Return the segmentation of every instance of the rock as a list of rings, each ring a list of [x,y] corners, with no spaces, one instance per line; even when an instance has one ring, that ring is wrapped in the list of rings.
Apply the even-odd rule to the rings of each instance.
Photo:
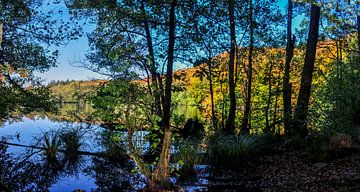
[[[352,146],[352,142],[351,137],[343,133],[336,133],[335,135],[330,138],[329,143],[329,148],[333,150],[341,149],[346,148],[351,148]]]
[[[327,166],[328,164],[323,162],[320,162],[313,164],[313,166],[315,170],[319,170]]]

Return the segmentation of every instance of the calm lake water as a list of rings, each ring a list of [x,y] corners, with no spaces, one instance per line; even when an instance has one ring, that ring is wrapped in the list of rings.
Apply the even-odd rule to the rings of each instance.
[[[57,192],[72,191],[80,189],[86,191],[138,191],[146,186],[145,178],[136,171],[136,167],[126,154],[126,144],[113,143],[111,137],[115,134],[126,137],[124,133],[106,129],[99,126],[61,120],[64,115],[71,113],[79,114],[92,111],[91,107],[82,107],[75,104],[67,104],[62,106],[60,113],[56,116],[50,114],[49,116],[36,114],[30,115],[14,120],[9,120],[0,124],[0,136],[3,140],[0,144],[0,190],[11,191],[44,191]],[[51,145],[53,140],[50,138],[62,138],[63,133],[73,133],[73,130],[78,134],[81,145],[79,149],[82,153],[67,153],[63,151],[58,151],[54,157],[45,152],[45,150],[37,148]],[[203,189],[203,186],[209,183],[208,179],[196,178],[197,174],[185,176],[186,191],[193,191],[196,189]],[[147,142],[140,139],[139,145],[144,147],[149,146]],[[137,138],[141,138],[146,133],[140,132]],[[205,170],[207,166],[199,166],[199,169]],[[179,180],[174,177],[171,181],[175,182]],[[190,184],[196,182],[200,187]],[[58,148],[64,149],[64,144]],[[209,176],[204,170],[204,176]],[[106,152],[106,156],[100,155]]]
[[[52,136],[59,135],[63,132],[74,130],[78,132],[81,137],[81,144],[80,151],[96,154],[110,148],[109,141],[109,131],[96,125],[90,125],[83,123],[79,123],[60,121],[51,119],[47,116],[33,115],[14,120],[9,120],[3,123],[0,128],[0,137],[4,138],[3,142],[12,143],[9,145],[1,145],[0,150],[0,191],[4,189],[11,191],[47,191],[56,192],[73,191],[77,189],[88,191],[121,191],[126,190],[133,191],[141,188],[145,186],[144,178],[139,174],[134,172],[134,164],[125,157],[125,149],[120,152],[124,154],[123,159],[112,161],[111,159],[93,155],[74,155],[77,157],[67,157],[66,153],[58,152],[55,158],[49,159],[43,150],[24,146],[37,146],[41,147],[46,145],[45,139],[45,135]],[[67,105],[61,112],[62,115],[69,111],[75,112],[79,111],[77,107]],[[18,144],[23,146],[13,146]]]

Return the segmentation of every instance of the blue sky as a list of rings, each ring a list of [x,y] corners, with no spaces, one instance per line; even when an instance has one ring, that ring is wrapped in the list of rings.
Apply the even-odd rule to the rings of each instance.
[[[84,56],[89,49],[87,36],[85,35],[76,41],[72,41],[65,46],[56,47],[52,47],[52,49],[58,49],[60,54],[58,59],[58,63],[56,68],[52,68],[48,71],[44,73],[37,73],[36,75],[40,77],[44,80],[44,83],[47,83],[53,80],[83,80],[98,79],[102,79],[107,78],[94,72],[93,72],[86,69],[74,66],[73,61],[76,59],[84,59]],[[285,10],[287,2],[286,0],[280,0],[278,3],[283,12]],[[295,17],[293,28],[299,25],[303,17]],[[96,26],[85,26],[86,31],[91,31]],[[61,9],[65,9],[67,8],[61,7],[57,7]],[[66,15],[63,17],[67,17]]]

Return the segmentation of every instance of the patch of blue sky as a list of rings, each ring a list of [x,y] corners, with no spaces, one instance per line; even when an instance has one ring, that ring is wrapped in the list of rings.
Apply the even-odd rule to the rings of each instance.
[[[57,47],[53,46],[50,47],[51,50],[59,50],[60,55],[58,59],[57,67],[52,68],[48,71],[44,73],[37,73],[35,74],[43,79],[45,84],[53,80],[79,80],[102,79],[106,79],[107,77],[91,71],[84,68],[76,67],[74,63],[75,60],[85,60],[85,54],[88,53],[89,47],[88,40],[86,34],[78,39],[69,42],[68,44]],[[70,21],[70,15],[68,10],[64,4],[59,4],[55,5],[44,5],[43,10],[54,10],[55,15],[53,16],[66,21]],[[304,17],[304,15],[299,15],[294,18],[293,23],[293,30],[299,28],[300,24]],[[278,5],[282,13],[286,13],[287,0],[279,0]],[[90,32],[95,29],[95,24],[88,24],[83,26],[82,26],[85,32]],[[175,69],[183,68],[188,66],[180,63],[176,63]],[[58,13],[59,9],[62,13],[60,14]]]

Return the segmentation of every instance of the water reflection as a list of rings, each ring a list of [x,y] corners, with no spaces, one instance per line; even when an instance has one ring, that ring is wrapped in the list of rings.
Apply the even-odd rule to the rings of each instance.
[[[96,179],[96,183],[98,187],[94,190],[100,192],[106,191],[110,192],[115,191],[137,191],[145,187],[146,183],[144,177],[137,173],[131,170],[135,170],[134,164],[129,161],[123,162],[115,162],[110,160],[106,158],[102,158],[94,157],[92,160],[92,165],[87,169],[85,169],[85,173]]]
[[[135,191],[145,186],[144,178],[135,171],[135,166],[127,156],[124,144],[114,142],[110,139],[111,135],[108,131],[95,126],[84,126],[84,124],[55,122],[37,117],[34,117],[35,121],[28,118],[23,118],[21,122],[13,123],[5,123],[4,127],[0,129],[0,135],[3,137],[0,143],[0,191],[72,191],[78,189],[89,191]],[[21,133],[18,139],[16,133]],[[43,124],[47,126],[38,126]]]
[[[7,152],[7,146],[3,144],[0,144],[0,189],[7,192],[8,191],[47,191],[59,176],[58,166],[54,167],[53,164],[50,164],[46,161],[42,161],[36,162],[31,159],[33,155],[38,154],[39,151],[34,153],[29,154],[23,158],[18,158],[14,157]]]
[[[85,121],[63,121],[61,117],[54,118],[44,115],[32,115],[9,121],[4,123],[0,130],[0,137],[7,138],[0,141],[0,192],[5,191],[51,191],[56,192],[80,190],[89,191],[137,191],[146,187],[146,180],[138,171],[136,167],[127,154],[127,147],[126,142],[114,138],[126,137],[126,133],[122,133],[112,130],[102,128],[93,124],[89,124]],[[184,187],[187,191],[202,190],[209,183],[207,170],[202,171],[189,165],[188,169],[181,169],[174,173],[173,182]],[[134,140],[139,141],[134,145],[143,149],[144,154],[149,147],[148,141],[143,140],[144,136],[144,132],[137,132],[134,136]],[[147,159],[154,159],[154,156],[144,155],[146,162],[152,162]]]

